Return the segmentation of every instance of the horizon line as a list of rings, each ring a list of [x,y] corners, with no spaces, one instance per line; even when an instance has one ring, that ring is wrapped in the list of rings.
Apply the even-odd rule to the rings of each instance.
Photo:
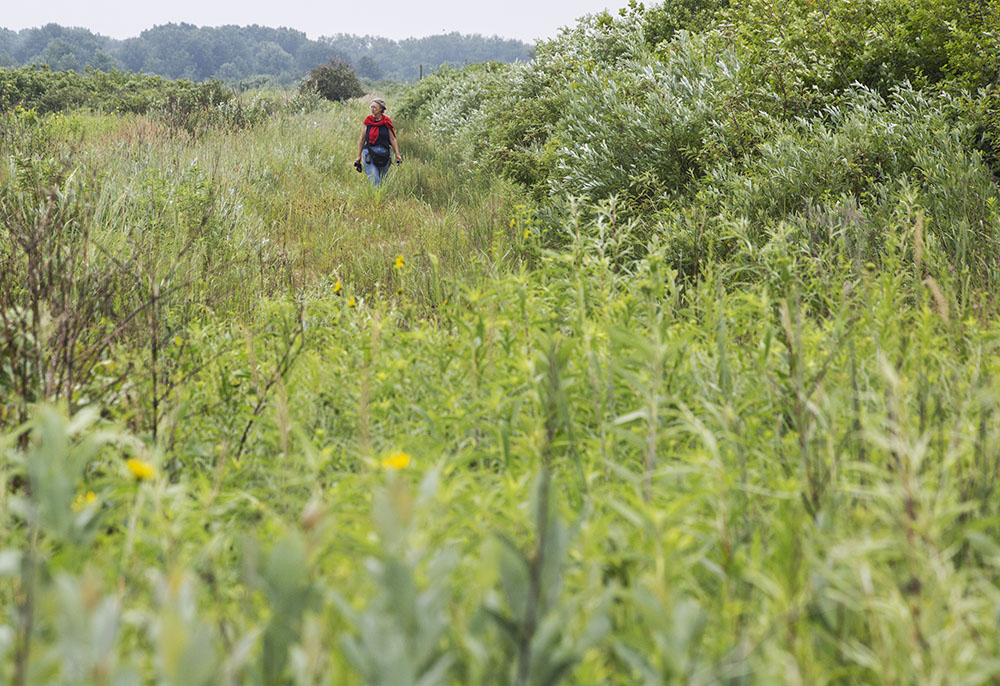
[[[308,40],[318,41],[324,38],[331,38],[339,35],[343,35],[361,38],[372,38],[400,42],[408,40],[422,40],[428,38],[457,34],[463,37],[470,37],[495,38],[523,43],[530,46],[543,39],[538,38],[527,40],[502,36],[498,34],[466,33],[457,30],[447,31],[442,29],[441,33],[430,34],[423,36],[409,36],[405,38],[392,38],[384,36],[343,32],[321,35],[316,38],[312,38],[303,30],[289,26],[272,26],[258,23],[246,24],[239,24],[235,23],[212,25],[200,25],[184,21],[173,21],[154,25],[141,31],[137,34],[121,38],[99,32],[86,26],[72,25],[64,25],[57,22],[47,22],[42,25],[13,29],[0,25],[0,30],[4,30],[19,33],[23,31],[39,30],[52,25],[65,29],[80,29],[88,31],[95,36],[120,41],[128,40],[140,37],[142,33],[164,26],[192,26],[197,29],[208,28],[216,29],[233,26],[239,28],[246,28],[259,27],[277,30],[285,29],[298,32],[306,36]]]

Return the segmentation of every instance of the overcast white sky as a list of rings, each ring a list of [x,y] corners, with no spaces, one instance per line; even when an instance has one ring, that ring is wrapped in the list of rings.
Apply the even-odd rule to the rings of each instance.
[[[607,9],[614,11],[628,4],[628,0],[507,0],[503,2],[482,2],[478,0],[429,0],[425,2],[402,0],[332,0],[325,2],[297,0],[155,0],[144,2],[117,0],[0,0],[0,27],[16,30],[52,23],[89,28],[96,33],[115,38],[135,37],[143,30],[159,24],[185,22],[201,26],[257,24],[272,27],[287,27],[303,31],[312,39],[337,33],[368,34],[395,39],[425,36],[455,31],[531,41],[554,36],[559,27],[571,24],[580,16]]]

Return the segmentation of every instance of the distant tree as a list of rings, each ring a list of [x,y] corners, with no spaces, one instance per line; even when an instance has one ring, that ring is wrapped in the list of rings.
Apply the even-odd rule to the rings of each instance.
[[[212,53],[213,61],[216,66],[216,74],[224,65],[229,64],[239,72],[239,76],[245,76],[243,69],[251,53],[251,41],[240,26],[227,25],[212,29]]]
[[[265,41],[256,50],[255,59],[256,73],[273,75],[279,77],[286,76],[295,69],[295,59],[275,41]]]
[[[74,69],[79,70],[89,63],[95,54],[102,50],[106,52],[111,48],[111,39],[92,33],[89,29],[79,28],[67,28],[54,24],[48,24],[43,27],[23,30],[16,35],[17,39],[13,45],[14,49],[9,51],[19,64],[47,64],[56,70]]]
[[[215,77],[216,78],[229,82],[238,81],[243,75],[233,62],[226,62],[220,66],[216,72]]]
[[[195,25],[185,23],[169,23],[142,32],[138,39],[145,44],[146,50],[142,52],[142,64],[138,68],[145,72],[173,78],[199,79],[199,65],[196,61],[202,58],[204,51],[197,41],[191,41],[198,29]],[[126,66],[131,69],[137,68],[126,61]]]
[[[384,71],[369,55],[364,55],[358,62],[358,73],[361,77],[374,80],[380,79],[384,77]]]
[[[528,61],[534,56],[532,46],[520,41],[477,35],[465,35],[453,32],[447,34],[397,41],[375,36],[359,36],[344,34],[320,38],[332,51],[344,56],[358,67],[358,73],[367,78],[390,78],[406,81],[416,80],[422,65],[425,74],[444,64],[462,65],[466,63],[494,61],[499,62]],[[380,73],[377,77],[368,74],[370,64],[375,65]]]
[[[310,40],[304,42],[299,46],[298,50],[295,54],[294,52],[298,74],[305,74],[312,68],[323,64],[331,59],[344,58],[343,54],[334,52],[326,44]]]
[[[126,70],[137,72],[146,70],[146,63],[150,50],[148,43],[141,38],[132,38],[124,40],[118,53],[118,57]]]
[[[114,69],[119,69],[121,66],[120,62],[103,50],[98,49],[88,61],[88,66],[99,71],[108,72]]]
[[[331,59],[327,65],[321,65],[313,68],[300,86],[300,92],[306,93],[314,92],[331,101],[342,101],[352,97],[358,97],[364,94],[360,81],[348,62],[339,59],[335,60]]]
[[[56,69],[81,69],[87,66],[103,71],[115,68],[195,81],[218,78],[234,83],[266,75],[267,83],[296,83],[313,68],[333,60],[343,59],[354,67],[358,75],[372,80],[387,78],[408,81],[416,80],[422,65],[426,74],[443,63],[459,64],[483,61],[507,62],[531,57],[531,47],[518,41],[454,33],[401,41],[371,36],[338,35],[332,38],[310,39],[303,32],[287,28],[272,28],[258,25],[244,26],[199,27],[189,23],[171,23],[151,27],[133,39],[117,40],[95,34],[89,30],[51,24],[16,32],[0,28],[0,66],[45,63]],[[730,0],[670,0],[675,3],[726,2]]]
[[[82,69],[83,63],[73,44],[62,38],[57,38],[50,41],[42,52],[33,59],[33,63],[49,65],[52,70],[73,70],[78,71]]]
[[[22,64],[30,63],[35,57],[40,55],[51,41],[61,37],[63,29],[60,25],[50,23],[42,27],[22,30],[18,33],[19,40],[13,55]]]
[[[4,28],[0,28],[0,53],[5,53],[9,56],[11,60],[14,60],[14,52],[20,36],[15,32]]]

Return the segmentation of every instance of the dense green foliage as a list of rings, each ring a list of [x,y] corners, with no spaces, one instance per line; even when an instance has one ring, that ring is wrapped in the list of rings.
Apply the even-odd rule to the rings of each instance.
[[[0,120],[5,125],[0,134],[3,139],[15,140],[24,134],[25,123],[34,124],[38,114],[50,114],[78,108],[85,108],[105,113],[144,114],[163,123],[172,131],[180,131],[197,136],[212,128],[235,130],[256,126],[279,110],[308,111],[318,104],[319,96],[308,90],[291,99],[282,94],[257,94],[239,99],[218,80],[196,84],[185,80],[165,80],[160,77],[115,71],[108,72],[90,71],[82,75],[72,71],[53,72],[46,67],[24,67],[16,69],[0,68]],[[354,93],[360,95],[360,87]]]
[[[0,111],[8,112],[16,107],[44,114],[84,107],[115,112],[146,113],[165,106],[169,103],[179,103],[188,108],[205,110],[219,106],[232,98],[232,92],[217,81],[195,84],[186,80],[168,81],[159,77],[116,71],[107,72],[93,71],[81,74],[71,71],[54,71],[44,66],[13,69],[0,68]]]
[[[337,102],[364,95],[365,92],[357,76],[346,61],[340,60],[331,60],[328,64],[315,67],[311,69],[307,77],[300,85],[300,92],[305,94],[315,93],[328,100]]]
[[[456,33],[397,41],[378,37],[341,34],[312,41],[303,32],[287,28],[248,26],[199,27],[185,23],[154,26],[133,38],[118,40],[95,34],[84,28],[68,28],[53,24],[16,32],[0,28],[0,68],[46,64],[52,69],[83,71],[86,67],[106,72],[115,69],[196,81],[214,79],[260,86],[263,82],[293,83],[304,77],[309,70],[332,59],[346,59],[362,78],[416,81],[422,66],[426,73],[441,65],[488,61],[510,62],[530,59],[531,47],[521,41]]]
[[[749,174],[760,152],[791,136],[825,147],[824,138],[846,123],[859,101],[880,121],[868,128],[890,127],[918,99],[922,117],[948,122],[966,149],[977,149],[996,173],[998,145],[996,84],[1000,75],[1000,14],[997,3],[931,3],[918,0],[771,3],[763,0],[730,3],[670,3],[646,12],[637,4],[620,17],[596,15],[539,48],[533,63],[441,72],[411,90],[403,112],[427,118],[433,131],[464,141],[469,155],[534,188],[539,197],[582,196],[596,202],[616,194],[632,212],[675,214],[671,209],[704,193],[727,193],[717,179]],[[826,158],[835,167],[816,171],[841,179],[820,189],[829,195],[855,194],[862,184],[870,190],[866,210],[894,203],[893,193],[879,187],[916,168],[913,160],[883,160],[883,151],[856,148],[850,155],[866,162],[842,166],[837,155]],[[703,28],[698,34],[677,30]]]
[[[1000,300],[1000,196],[994,176],[993,30],[973,33],[975,15],[991,29],[996,6],[885,0],[876,3],[679,0],[590,18],[540,48],[531,63],[442,69],[389,102],[405,160],[377,190],[352,170],[364,102],[268,101],[247,94],[191,106],[197,129],[158,110],[90,109],[45,113],[26,105],[0,114],[0,565],[0,684],[350,684],[546,686],[582,684],[989,684],[1000,680],[1000,497]],[[250,125],[218,114],[258,111]]]

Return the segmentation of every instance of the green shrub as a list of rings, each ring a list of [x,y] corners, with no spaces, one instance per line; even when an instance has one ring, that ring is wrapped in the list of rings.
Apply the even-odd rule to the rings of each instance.
[[[233,94],[218,81],[209,81],[197,84],[184,80],[169,81],[158,77],[113,70],[106,72],[90,70],[83,74],[70,71],[52,71],[45,65],[11,69],[0,69],[0,111],[18,106],[46,113],[81,107],[111,112],[149,113],[158,110],[188,117],[194,110],[212,108],[232,98]]]
[[[467,78],[470,73],[474,73],[483,67],[474,64],[461,69],[447,65],[442,66],[427,75],[421,80],[407,88],[401,97],[397,100],[395,108],[399,116],[410,119],[420,119],[429,118],[433,104],[448,83]]]
[[[534,189],[540,198],[546,191],[545,184],[552,167],[552,140],[563,116],[563,110],[571,95],[571,80],[594,69],[614,70],[642,53],[642,45],[634,40],[634,32],[641,30],[638,12],[616,18],[602,12],[585,18],[579,24],[564,29],[556,39],[538,44],[536,59],[529,63],[509,65],[488,63],[470,65],[461,70],[447,68],[438,70],[411,89],[400,104],[400,112],[406,116],[426,118],[435,134],[460,148],[467,159],[481,161],[510,178]]]
[[[620,11],[624,13],[630,12],[639,14],[645,42],[652,47],[662,42],[671,40],[680,31],[695,33],[703,31],[711,27],[715,22],[718,12],[728,7],[731,0],[665,0],[661,3],[651,6],[648,10],[635,0],[630,0],[629,7]]]
[[[319,65],[310,70],[308,76],[300,85],[300,93],[317,93],[328,100],[337,102],[363,95],[364,91],[358,78],[347,61],[330,59],[328,65]]]
[[[991,0],[964,1],[898,0],[829,0],[821,4],[806,0],[779,2],[772,0],[735,0],[718,16],[753,75],[752,80],[769,86],[787,109],[809,103],[809,91],[815,87],[821,93],[841,90],[856,82],[885,94],[906,79],[919,86],[936,84],[946,79],[958,79],[965,88],[985,85],[996,80],[1000,63],[997,51],[1000,25],[997,4]]]
[[[627,62],[624,69],[593,68],[569,81],[570,94],[557,129],[554,168],[550,171],[549,188],[558,197],[579,196],[595,202],[616,195],[623,199],[625,211],[644,211],[684,194],[689,185],[703,174],[708,138],[722,116],[724,99],[731,93],[738,66],[733,53],[715,53],[700,41],[683,38],[666,59]]]
[[[691,274],[706,245],[704,231],[723,230],[731,222],[773,223],[836,210],[845,202],[865,211],[891,215],[901,188],[912,182],[928,205],[929,230],[949,235],[947,255],[990,281],[992,232],[979,228],[957,230],[957,226],[987,227],[989,214],[979,202],[948,203],[944,194],[931,191],[939,176],[930,160],[967,170],[966,182],[984,199],[993,195],[989,172],[998,159],[996,99],[983,87],[996,75],[995,33],[976,33],[996,23],[997,3],[939,4],[918,0],[853,3],[847,1],[774,3],[767,0],[743,0],[731,3],[671,3],[648,9],[634,3],[616,18],[607,13],[592,16],[540,46],[532,63],[451,70],[418,87],[411,114],[425,117],[438,137],[460,150],[464,157],[530,188],[538,200],[554,200],[543,213],[554,241],[574,202],[585,217],[611,201],[618,217],[647,219],[628,254],[641,254],[645,237],[659,231],[678,250],[674,264]],[[857,242],[874,259],[881,243],[868,235]],[[968,263],[967,244],[979,245],[980,257]]]

